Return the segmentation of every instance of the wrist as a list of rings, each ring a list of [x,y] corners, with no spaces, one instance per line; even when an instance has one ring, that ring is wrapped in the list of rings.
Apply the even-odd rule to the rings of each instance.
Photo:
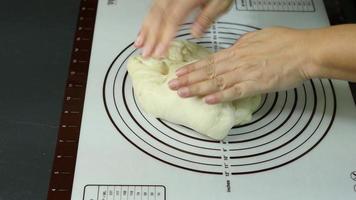
[[[301,70],[305,79],[321,78],[325,77],[325,73],[323,67],[325,62],[326,62],[323,51],[324,49],[323,47],[325,42],[326,42],[323,35],[322,37],[322,30],[320,29],[314,29],[310,30],[303,30],[304,46],[301,50],[302,52],[300,53],[305,54],[306,58],[306,64],[305,64],[301,66]]]

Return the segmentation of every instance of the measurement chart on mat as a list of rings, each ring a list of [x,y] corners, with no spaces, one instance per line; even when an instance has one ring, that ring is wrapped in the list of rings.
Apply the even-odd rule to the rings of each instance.
[[[150,186],[146,185],[89,185],[85,187],[85,191],[84,195],[83,200],[166,200],[166,195],[164,186],[160,186],[154,185]]]
[[[276,11],[295,12],[314,12],[315,8],[313,0],[235,0],[236,2],[236,8],[237,10],[248,11]]]

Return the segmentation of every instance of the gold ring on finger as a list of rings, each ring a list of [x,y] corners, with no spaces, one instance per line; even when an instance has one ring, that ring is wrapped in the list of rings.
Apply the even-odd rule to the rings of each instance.
[[[214,67],[215,61],[214,63],[214,58],[210,56],[209,58],[208,56],[208,62],[206,67],[205,68],[207,75],[210,79],[213,79],[215,76],[215,71]]]

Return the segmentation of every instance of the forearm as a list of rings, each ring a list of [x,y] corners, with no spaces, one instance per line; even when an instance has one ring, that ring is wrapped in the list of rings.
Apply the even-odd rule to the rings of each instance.
[[[325,78],[340,79],[352,81],[356,81],[356,24],[352,25],[343,25],[335,26],[327,28],[319,29],[310,31],[309,35],[311,43],[311,52],[310,52],[313,56],[315,67],[309,70],[309,74],[311,78]]]

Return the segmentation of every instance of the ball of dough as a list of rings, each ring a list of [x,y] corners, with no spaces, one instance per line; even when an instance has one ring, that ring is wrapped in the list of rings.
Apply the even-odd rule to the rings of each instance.
[[[175,70],[187,64],[208,56],[211,52],[205,48],[196,44],[186,41],[174,41],[171,45],[168,54],[165,58],[160,60],[151,58],[143,60],[142,56],[134,56],[129,59],[128,64],[128,71],[132,81],[135,95],[141,108],[146,112],[151,114],[156,117],[178,124],[183,125],[211,138],[217,140],[221,140],[226,137],[233,126],[249,122],[252,118],[252,114],[259,106],[261,99],[260,95],[230,102],[222,103],[214,105],[209,105],[204,102],[202,98],[198,97],[188,98],[184,99],[178,96],[176,92],[169,89],[168,82],[172,79],[176,77]]]

